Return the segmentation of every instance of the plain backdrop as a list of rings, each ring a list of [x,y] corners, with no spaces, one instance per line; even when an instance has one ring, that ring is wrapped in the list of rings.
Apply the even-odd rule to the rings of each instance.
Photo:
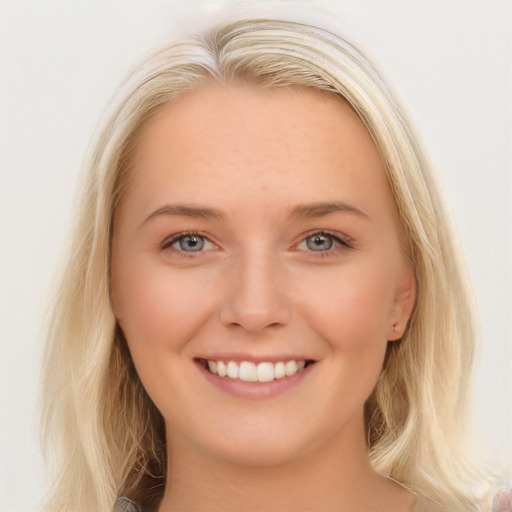
[[[0,1],[0,291],[0,512],[37,511],[43,490],[42,465],[38,447],[36,405],[45,300],[65,236],[79,169],[93,129],[112,93],[131,65],[195,10],[206,17],[225,1],[31,1]],[[475,385],[475,411],[486,453],[506,466],[512,459],[512,305],[511,66],[511,2],[484,0],[329,1],[312,2],[333,12],[345,27],[346,33],[372,55],[401,94],[442,175],[466,250],[481,309],[483,346]]]

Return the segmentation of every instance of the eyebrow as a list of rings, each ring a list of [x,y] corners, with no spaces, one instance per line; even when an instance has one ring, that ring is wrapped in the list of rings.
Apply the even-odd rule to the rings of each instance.
[[[362,210],[348,203],[340,201],[334,201],[330,202],[321,202],[303,205],[299,205],[293,208],[290,213],[290,217],[294,219],[307,218],[315,218],[322,217],[335,212],[346,212],[353,213],[364,218],[369,218],[368,214]]]
[[[159,208],[150,214],[142,223],[143,225],[153,218],[161,215],[176,216],[182,216],[187,217],[208,219],[221,220],[225,218],[225,215],[219,210],[192,205],[180,204],[168,204]]]
[[[291,209],[289,213],[289,217],[294,220],[299,219],[319,218],[335,212],[347,212],[356,214],[364,218],[369,218],[369,215],[362,210],[348,203],[336,201],[330,202],[320,202],[296,206]],[[224,220],[227,216],[221,211],[216,209],[184,204],[168,204],[159,208],[153,212],[142,222],[141,226],[150,220],[161,215],[176,216],[181,216],[195,218],[219,220]]]

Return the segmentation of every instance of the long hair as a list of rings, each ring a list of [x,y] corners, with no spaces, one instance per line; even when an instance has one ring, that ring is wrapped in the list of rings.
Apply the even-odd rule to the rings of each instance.
[[[220,23],[162,46],[135,68],[118,91],[95,138],[85,166],[74,227],[53,302],[44,357],[43,394],[43,444],[52,467],[53,479],[45,510],[56,512],[83,511],[108,512],[119,493],[132,497],[148,511],[156,509],[165,485],[166,455],[163,419],[137,378],[122,332],[116,325],[109,298],[111,226],[116,205],[130,174],[131,154],[136,148],[138,134],[149,118],[184,93],[214,82],[222,84],[244,83],[267,88],[312,87],[348,101],[367,128],[383,160],[398,213],[398,224],[404,252],[415,272],[418,299],[402,340],[389,344],[385,365],[365,408],[369,457],[376,471],[402,483],[420,497],[426,509],[463,512],[485,510],[476,489],[483,479],[468,456],[466,439],[471,371],[476,345],[474,301],[462,253],[431,164],[398,99],[366,56],[340,35],[319,25],[280,16],[242,17]]]

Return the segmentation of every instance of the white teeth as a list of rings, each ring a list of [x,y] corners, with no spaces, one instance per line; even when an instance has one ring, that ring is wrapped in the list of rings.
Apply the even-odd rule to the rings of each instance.
[[[217,363],[214,361],[208,361],[208,367],[211,373],[216,374],[217,374]]]
[[[264,362],[257,364],[252,362],[244,361],[239,363],[232,361],[225,362],[221,361],[207,360],[207,367],[211,373],[217,374],[221,377],[227,377],[233,379],[238,379],[247,382],[269,382],[289,376],[292,376],[304,369],[307,361],[303,360],[296,361],[292,360],[286,362],[280,361],[276,363]]]
[[[274,369],[274,375],[276,379],[280,379],[286,376],[285,369],[285,363],[283,362],[279,362],[275,364]]]
[[[286,376],[290,376],[295,374],[296,372],[297,374],[297,369],[298,369],[296,361],[293,360],[288,362],[285,365],[285,370]]]
[[[260,382],[269,382],[274,380],[274,364],[265,362],[257,364],[257,380]]]
[[[227,376],[230,378],[235,379],[239,377],[239,370],[238,366],[235,362],[231,361],[227,363]]]
[[[217,364],[217,372],[219,376],[224,377],[227,375],[227,368],[224,362],[220,361],[218,361]]]
[[[251,362],[241,362],[240,367],[239,376],[240,380],[248,382],[257,382],[257,372],[255,364]]]

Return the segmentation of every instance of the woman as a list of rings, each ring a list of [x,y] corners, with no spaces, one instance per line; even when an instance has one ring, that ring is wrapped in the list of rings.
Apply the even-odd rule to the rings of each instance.
[[[465,431],[469,397],[467,392],[475,345],[473,301],[463,261],[432,171],[400,105],[373,66],[355,47],[334,33],[307,23],[264,17],[226,21],[161,48],[139,66],[120,89],[91,153],[74,233],[52,317],[45,360],[45,433],[57,479],[47,510],[110,510],[118,496],[125,496],[146,511],[197,510],[487,510],[488,497],[474,489],[483,479],[467,453]]]

